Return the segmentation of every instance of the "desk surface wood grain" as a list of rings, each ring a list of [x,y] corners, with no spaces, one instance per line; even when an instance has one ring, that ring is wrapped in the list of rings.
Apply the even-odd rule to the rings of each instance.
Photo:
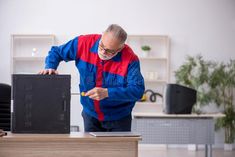
[[[8,132],[7,136],[0,138],[0,141],[8,140],[15,141],[27,141],[32,140],[45,141],[49,140],[56,141],[94,141],[136,141],[141,140],[141,136],[131,137],[132,136],[128,137],[129,136],[123,137],[97,137],[93,136],[88,133],[80,132],[73,132],[69,134],[17,134]]]
[[[142,137],[95,137],[87,133],[82,133],[60,134],[16,134],[8,133],[8,135],[0,138],[0,157],[61,157],[94,157],[92,156],[99,157],[138,157],[138,142]]]

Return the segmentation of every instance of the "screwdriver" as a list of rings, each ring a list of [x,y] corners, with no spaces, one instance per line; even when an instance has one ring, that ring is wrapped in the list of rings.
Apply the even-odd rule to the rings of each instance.
[[[71,95],[78,95],[85,96],[86,92],[83,92],[79,93],[71,93]]]

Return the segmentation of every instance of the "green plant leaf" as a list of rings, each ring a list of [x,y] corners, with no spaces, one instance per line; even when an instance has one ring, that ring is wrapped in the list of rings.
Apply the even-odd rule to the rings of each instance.
[[[141,49],[144,51],[150,51],[151,49],[151,47],[147,45],[143,45],[142,47],[141,45]]]

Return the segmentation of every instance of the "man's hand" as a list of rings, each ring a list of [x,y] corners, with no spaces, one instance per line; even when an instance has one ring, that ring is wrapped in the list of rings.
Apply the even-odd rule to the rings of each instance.
[[[4,131],[0,129],[0,137],[4,136],[5,134],[5,132]]]
[[[108,97],[108,89],[106,88],[96,87],[92,89],[87,92],[86,92],[85,96],[90,96],[88,97],[94,100],[99,100],[97,101],[104,99]]]
[[[38,74],[44,75],[49,74],[50,75],[54,74],[58,74],[58,71],[54,69],[43,69],[45,70],[41,70]]]

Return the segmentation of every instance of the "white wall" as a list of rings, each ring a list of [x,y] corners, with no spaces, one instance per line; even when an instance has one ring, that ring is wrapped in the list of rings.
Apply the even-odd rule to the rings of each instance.
[[[10,82],[10,77],[9,73],[10,67],[10,60],[9,56],[10,52],[10,34],[17,33],[51,33],[56,35],[59,43],[62,43],[73,37],[80,34],[93,33],[100,33],[111,23],[117,23],[124,27],[129,34],[158,34],[169,35],[171,38],[171,68],[173,72],[184,60],[186,54],[194,55],[200,53],[207,59],[211,59],[221,61],[227,61],[231,58],[235,59],[235,48],[234,44],[235,38],[235,0],[128,0],[85,0],[68,0],[64,1],[52,0],[0,0],[0,48],[1,46],[0,55],[1,60],[0,67],[1,76],[0,82]]]
[[[207,59],[226,62],[230,59],[235,59],[235,0],[63,0],[0,0],[0,62],[0,82],[10,83],[10,34],[19,33],[30,33],[37,34],[41,33],[48,34],[55,34],[60,44],[80,34],[93,33],[100,33],[111,23],[117,23],[124,27],[129,34],[158,34],[169,35],[171,39],[171,69],[172,75],[171,80],[174,81],[173,72],[181,65],[184,60],[186,55],[194,55],[200,53]],[[220,134],[217,143],[223,142]]]

